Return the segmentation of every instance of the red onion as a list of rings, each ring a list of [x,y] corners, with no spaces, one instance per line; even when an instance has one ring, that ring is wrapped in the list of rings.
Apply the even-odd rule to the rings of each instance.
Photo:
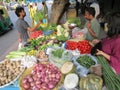
[[[30,84],[31,87],[35,86],[35,84],[36,83],[32,82]]]
[[[29,82],[33,82],[34,81],[32,77],[29,77],[28,80]]]
[[[41,88],[41,84],[37,84],[36,87],[40,89]]]
[[[51,77],[55,78],[57,76],[54,74],[52,74]]]
[[[55,86],[53,82],[49,82],[48,87],[51,89],[53,89]]]
[[[46,77],[45,76],[44,82],[47,83],[49,82],[48,78]]]
[[[22,81],[23,84],[27,83],[28,81],[27,77],[26,79],[25,77]]]
[[[30,87],[29,83],[25,83],[24,85],[23,83],[23,87],[26,89],[29,89]]]
[[[48,88],[47,84],[43,83],[41,87],[45,90],[48,89]]]
[[[56,79],[60,79],[61,76],[58,72],[56,75]]]
[[[36,85],[41,84],[41,81],[36,81],[35,83]]]
[[[36,87],[38,86],[35,86],[31,89],[34,90],[38,90],[40,89]]]
[[[35,81],[37,80],[37,76],[35,75],[33,75],[34,82]]]

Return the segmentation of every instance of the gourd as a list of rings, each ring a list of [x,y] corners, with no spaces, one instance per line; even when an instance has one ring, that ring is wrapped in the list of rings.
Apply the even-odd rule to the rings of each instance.
[[[71,73],[75,71],[75,67],[73,63],[71,62],[65,62],[61,68],[61,72],[64,74],[66,74]]]
[[[102,90],[102,86],[103,82],[102,78],[98,76],[93,74],[90,74],[86,77],[82,77],[81,76],[79,85],[80,89],[78,90]]]
[[[67,90],[72,89],[73,89],[78,86],[79,78],[77,74],[73,73],[66,75],[64,82],[64,86]]]

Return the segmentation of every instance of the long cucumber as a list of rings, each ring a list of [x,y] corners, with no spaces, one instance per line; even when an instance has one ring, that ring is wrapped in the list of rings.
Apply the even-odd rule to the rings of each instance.
[[[17,51],[13,51],[8,54],[13,55],[25,55],[26,53],[25,52]]]
[[[102,56],[97,56],[98,60],[98,61],[102,66],[103,77],[105,84],[108,89],[109,90],[120,90],[120,84],[119,86],[120,82],[120,79],[114,72],[108,63],[106,59]]]

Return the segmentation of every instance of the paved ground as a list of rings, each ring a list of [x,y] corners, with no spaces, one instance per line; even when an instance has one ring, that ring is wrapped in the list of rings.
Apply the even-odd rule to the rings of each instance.
[[[14,10],[10,11],[8,11],[10,17],[14,25],[14,26],[13,30],[12,30],[1,36],[0,37],[0,61],[4,60],[5,57],[10,51],[17,50],[18,42],[18,35],[17,31],[15,27],[15,23],[17,19],[17,17],[14,12]],[[29,16],[29,12],[27,7],[25,7],[26,15],[25,19],[29,24],[31,27],[31,20]],[[48,15],[49,13],[48,17],[50,17],[51,10],[50,9],[52,8],[50,8],[52,4],[48,3],[47,2],[48,10]],[[38,9],[41,10],[42,8],[42,4],[40,3],[38,3]]]
[[[17,31],[15,27],[15,23],[17,19],[17,17],[14,12],[14,10],[10,11],[8,11],[10,17],[12,22],[13,22],[14,25],[13,30],[12,30],[1,36],[0,37],[0,61],[4,60],[5,57],[10,51],[17,50],[18,42],[18,35]],[[26,6],[25,9],[25,10],[27,14],[25,18],[25,19],[31,26],[31,23],[28,10]]]

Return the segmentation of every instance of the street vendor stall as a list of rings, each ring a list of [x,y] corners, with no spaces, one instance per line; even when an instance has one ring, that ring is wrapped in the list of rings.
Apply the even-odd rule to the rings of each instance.
[[[86,39],[86,34],[87,30],[86,29],[82,29],[82,26],[79,18],[71,18],[73,19],[68,19],[65,24],[59,25],[52,24],[42,25],[35,31],[30,35],[30,39],[28,41],[25,45],[25,46],[18,50],[9,52],[10,53],[6,56],[4,61],[0,63],[0,90],[53,90],[101,90],[104,85],[110,90],[120,90],[120,85],[116,85],[120,83],[120,78],[118,78],[104,58],[100,56],[96,57],[90,54],[92,46],[90,42]],[[41,19],[41,17],[37,17],[36,21],[40,19]],[[113,82],[112,85],[107,83],[109,82]],[[114,79],[112,78],[110,77],[114,77]],[[102,65],[102,70],[101,68]],[[115,89],[112,88],[114,87]]]

